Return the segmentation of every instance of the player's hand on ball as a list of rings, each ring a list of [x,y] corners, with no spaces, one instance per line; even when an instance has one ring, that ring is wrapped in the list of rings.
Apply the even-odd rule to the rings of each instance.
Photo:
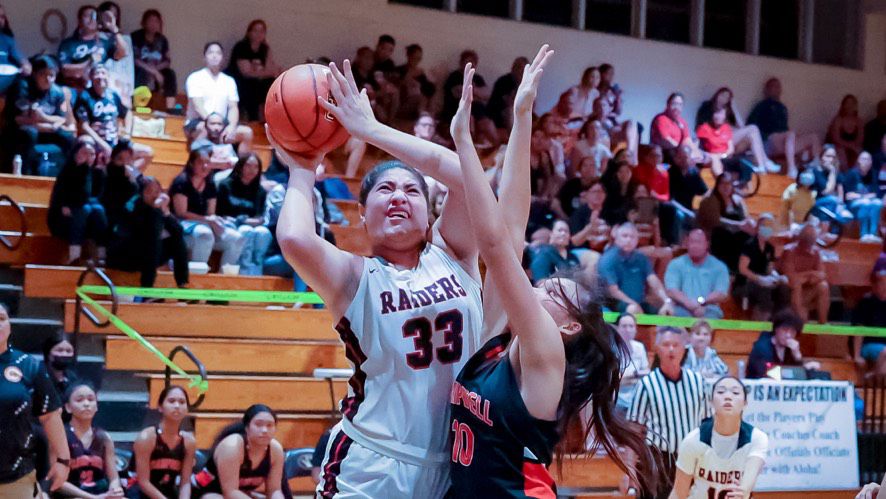
[[[366,89],[359,89],[354,78],[349,60],[344,60],[342,72],[334,63],[330,63],[327,76],[330,89],[334,102],[318,98],[320,106],[333,115],[340,124],[353,136],[366,142],[374,127],[378,125]]]
[[[514,106],[515,114],[526,113],[531,113],[532,109],[537,93],[538,85],[544,69],[554,52],[548,48],[549,46],[545,43],[539,50],[531,64],[527,65],[524,69],[523,77],[515,95]]]
[[[460,139],[470,139],[470,129],[471,111],[473,95],[473,78],[475,71],[471,63],[467,63],[465,67],[461,94],[458,109],[452,119],[450,127],[450,132],[452,137],[456,142]]]
[[[290,169],[297,168],[314,171],[323,161],[325,153],[321,153],[311,156],[306,156],[293,153],[280,146],[271,133],[270,127],[266,123],[265,130],[269,143],[274,149],[279,160]]]

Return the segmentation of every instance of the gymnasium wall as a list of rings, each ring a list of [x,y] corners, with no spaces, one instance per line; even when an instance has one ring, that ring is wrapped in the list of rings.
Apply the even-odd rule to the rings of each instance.
[[[173,66],[178,71],[180,89],[187,74],[201,65],[203,43],[218,38],[228,49],[244,34],[247,23],[254,18],[263,18],[269,22],[269,40],[280,62],[287,65],[303,62],[306,57],[325,55],[337,60],[352,56],[358,45],[373,45],[379,33],[390,33],[398,39],[395,61],[403,62],[405,45],[419,42],[425,49],[425,67],[439,83],[456,64],[460,50],[474,47],[480,54],[479,72],[490,82],[508,70],[515,55],[532,56],[539,45],[547,41],[558,53],[542,84],[538,107],[543,111],[552,107],[561,91],[578,80],[584,67],[610,61],[616,66],[617,80],[625,90],[625,114],[647,125],[671,91],[680,90],[687,96],[686,113],[692,122],[697,105],[723,83],[734,88],[740,112],[746,116],[759,95],[763,80],[778,75],[786,85],[784,98],[791,111],[792,127],[823,132],[845,93],[854,92],[860,99],[865,120],[872,114],[875,102],[886,97],[886,14],[868,14],[863,24],[865,32],[863,71],[811,64],[570,29],[388,4],[385,0],[117,0],[123,7],[123,28],[126,33],[137,28],[142,10],[152,7],[160,9],[165,18],[165,30],[173,49]],[[69,32],[73,28],[78,0],[8,0],[4,3],[22,49],[30,54],[44,49],[54,51],[40,34],[40,18],[47,8],[58,8],[67,15]]]

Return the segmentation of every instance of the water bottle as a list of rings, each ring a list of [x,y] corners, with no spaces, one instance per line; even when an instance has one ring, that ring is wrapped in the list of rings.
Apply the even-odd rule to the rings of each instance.
[[[13,175],[20,176],[22,175],[23,160],[21,154],[16,154],[13,159],[12,166],[13,171]]]
[[[745,379],[746,375],[746,362],[743,360],[739,360],[737,363],[737,377],[740,379]]]
[[[43,152],[41,160],[38,166],[38,176],[54,176],[50,173],[54,170],[55,164],[51,161],[49,152]]]

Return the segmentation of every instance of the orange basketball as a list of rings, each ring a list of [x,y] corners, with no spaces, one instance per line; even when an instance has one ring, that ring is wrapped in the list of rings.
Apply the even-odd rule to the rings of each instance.
[[[327,79],[329,68],[316,64],[302,64],[293,67],[281,74],[273,83],[268,93],[265,104],[265,118],[273,138],[284,148],[292,152],[310,156],[319,153],[327,153],[347,142],[349,134],[341,124],[317,102],[317,95],[328,100],[332,99]]]

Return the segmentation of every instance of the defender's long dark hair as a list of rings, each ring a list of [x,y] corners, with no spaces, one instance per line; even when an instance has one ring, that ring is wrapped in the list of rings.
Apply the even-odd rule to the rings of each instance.
[[[226,438],[231,435],[238,434],[242,435],[245,441],[246,437],[246,430],[250,423],[258,414],[266,412],[273,416],[275,423],[277,420],[277,415],[271,408],[263,404],[253,404],[245,411],[241,421],[230,424],[223,428],[216,437],[212,445],[209,455],[213,456],[218,445]]]
[[[654,492],[658,486],[658,469],[660,465],[660,455],[655,454],[645,442],[645,426],[629,421],[614,409],[625,361],[630,358],[630,349],[614,328],[605,322],[601,305],[599,285],[591,282],[578,271],[555,274],[555,276],[575,281],[580,292],[577,303],[565,293],[561,285],[551,291],[560,294],[560,300],[571,319],[581,325],[581,331],[565,340],[566,369],[564,386],[558,414],[558,431],[563,437],[571,426],[579,424],[583,443],[593,434],[594,444],[589,453],[593,454],[601,446],[623,471],[644,490]],[[620,446],[628,447],[638,456],[638,464],[632,467],[622,458],[618,450]],[[557,460],[561,463],[566,441],[561,439],[556,450]],[[591,403],[591,412],[588,421],[582,420],[582,410]]]

